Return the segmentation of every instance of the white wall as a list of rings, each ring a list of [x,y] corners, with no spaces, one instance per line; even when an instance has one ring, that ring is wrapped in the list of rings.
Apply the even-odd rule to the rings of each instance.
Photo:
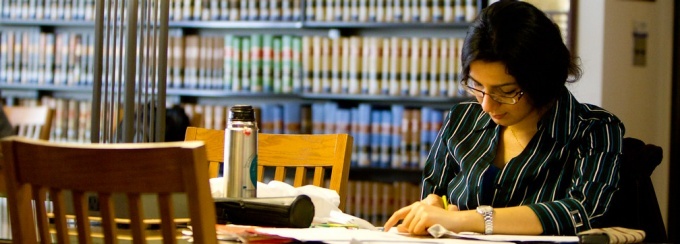
[[[662,163],[654,172],[652,178],[664,221],[667,227],[668,208],[670,132],[672,68],[673,0],[640,1],[604,0],[581,0],[578,6],[577,53],[582,59],[584,75],[581,81],[570,87],[580,101],[599,105],[617,115],[625,124],[627,137],[634,137],[663,148],[665,154]],[[636,21],[645,22],[649,33],[647,43],[647,64],[643,67],[633,66],[633,28]]]

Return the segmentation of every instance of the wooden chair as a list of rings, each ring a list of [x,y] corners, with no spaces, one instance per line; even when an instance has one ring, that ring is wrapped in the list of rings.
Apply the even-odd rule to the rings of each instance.
[[[347,195],[347,187],[353,138],[346,134],[320,134],[316,135],[302,134],[273,134],[259,133],[258,138],[258,181],[263,181],[265,168],[275,167],[274,180],[282,181],[286,180],[286,168],[295,168],[294,182],[293,186],[297,187],[307,184],[307,168],[314,168],[312,184],[316,186],[325,187],[336,191],[340,197],[339,209],[344,209]],[[217,177],[220,163],[224,161],[224,130],[189,127],[186,132],[185,141],[200,140],[205,142],[207,159],[210,163],[210,177]],[[331,169],[329,186],[324,185],[325,172],[327,168]]]
[[[31,138],[49,140],[52,123],[53,110],[46,106],[3,106],[3,110],[9,122],[13,126],[15,135]],[[0,197],[6,193],[6,189],[3,170],[0,166]],[[0,199],[0,208],[4,208],[0,211],[6,211],[5,199]],[[2,216],[6,218],[0,219],[0,222],[9,221],[9,217]],[[5,233],[0,233],[0,239],[5,238]]]
[[[172,193],[186,193],[194,239],[195,243],[216,243],[216,223],[214,203],[209,189],[208,172],[204,147],[202,142],[139,143],[131,144],[91,144],[55,143],[16,137],[11,137],[1,141],[5,159],[3,165],[6,170],[8,197],[10,207],[13,239],[26,243],[35,243],[39,239],[51,244],[50,228],[54,229],[56,241],[60,243],[69,243],[69,232],[76,233],[79,243],[92,243],[91,234],[103,234],[104,243],[116,243],[117,234],[124,231],[118,231],[116,226],[114,208],[111,197],[113,193],[124,193],[129,200],[130,232],[134,243],[144,243],[145,235],[141,198],[141,194],[157,194],[158,198],[160,218],[160,228],[164,243],[176,243],[177,231],[173,218]],[[94,233],[90,224],[86,194],[93,192],[98,195],[101,214],[101,233]],[[63,193],[66,189],[71,191],[76,224],[76,230],[71,230],[67,223],[65,204],[67,200]],[[50,224],[44,203],[48,191],[53,202],[54,225]],[[36,202],[35,207],[36,219],[34,223],[34,209],[31,202],[34,198]]]
[[[17,135],[30,138],[49,140],[51,129],[52,124],[53,110],[46,106],[4,106],[3,109],[9,121],[15,129]]]

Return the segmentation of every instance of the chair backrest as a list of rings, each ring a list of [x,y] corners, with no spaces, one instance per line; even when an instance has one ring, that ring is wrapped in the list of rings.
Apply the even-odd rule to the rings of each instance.
[[[621,158],[619,189],[614,195],[611,201],[609,208],[602,221],[593,227],[605,227],[616,226],[644,230],[646,234],[645,242],[652,243],[660,243],[667,242],[666,230],[651,179],[651,175],[655,168],[659,165],[662,160],[663,156],[662,148],[652,144],[647,144],[638,139],[628,137],[623,139],[623,154]]]
[[[259,133],[258,138],[258,181],[263,181],[265,168],[275,168],[273,180],[286,181],[286,168],[293,168],[295,172],[293,186],[298,187],[310,183],[314,185],[331,189],[336,191],[340,197],[339,209],[344,209],[347,195],[347,187],[353,138],[346,134],[319,134],[315,135],[305,134],[273,134]],[[207,158],[210,163],[210,177],[217,177],[219,169],[219,163],[224,161],[224,130],[189,127],[187,130],[185,140],[200,140],[206,143]],[[325,185],[325,171],[330,168],[330,181],[328,186]],[[315,170],[311,182],[307,178],[307,168]]]
[[[30,138],[48,140],[50,135],[52,123],[53,110],[46,106],[4,106],[3,109],[10,123],[15,129],[17,135]]]
[[[186,193],[194,241],[198,243],[216,243],[216,218],[214,205],[209,188],[208,173],[203,142],[136,143],[132,144],[91,144],[55,143],[16,137],[2,140],[9,206],[11,214],[12,234],[14,240],[20,240],[24,243],[35,243],[38,239],[52,243],[50,228],[56,230],[55,238],[58,243],[69,243],[69,232],[76,233],[79,243],[91,243],[92,234],[88,212],[87,195],[94,193],[99,197],[99,206],[101,213],[101,229],[105,243],[116,243],[117,235],[123,232],[117,230],[112,203],[112,194],[122,193],[127,196],[130,210],[129,231],[135,243],[144,243],[146,236],[141,199],[142,195],[152,194],[157,195],[160,215],[160,227],[164,243],[176,243],[177,231],[173,216],[172,193]],[[66,202],[72,200],[76,230],[70,230],[74,224],[67,225]],[[48,191],[54,212],[47,213],[45,205]],[[67,190],[71,192],[72,199],[67,199],[63,193]],[[53,221],[48,220],[48,215],[53,215]],[[33,198],[37,204],[32,205]]]

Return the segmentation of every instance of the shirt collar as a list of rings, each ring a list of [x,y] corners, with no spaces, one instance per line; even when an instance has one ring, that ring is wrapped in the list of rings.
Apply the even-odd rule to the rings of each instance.
[[[551,108],[544,114],[543,118],[539,121],[537,126],[539,131],[546,131],[554,140],[566,143],[570,136],[577,130],[578,118],[577,112],[574,111],[579,107],[579,103],[567,88],[565,86],[560,92],[558,98]]]

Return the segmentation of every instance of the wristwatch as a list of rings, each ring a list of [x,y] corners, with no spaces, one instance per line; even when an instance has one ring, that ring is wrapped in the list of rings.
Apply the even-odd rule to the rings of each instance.
[[[476,208],[476,211],[483,216],[485,229],[484,234],[488,235],[493,234],[493,215],[494,211],[492,207],[487,205],[481,205]]]

